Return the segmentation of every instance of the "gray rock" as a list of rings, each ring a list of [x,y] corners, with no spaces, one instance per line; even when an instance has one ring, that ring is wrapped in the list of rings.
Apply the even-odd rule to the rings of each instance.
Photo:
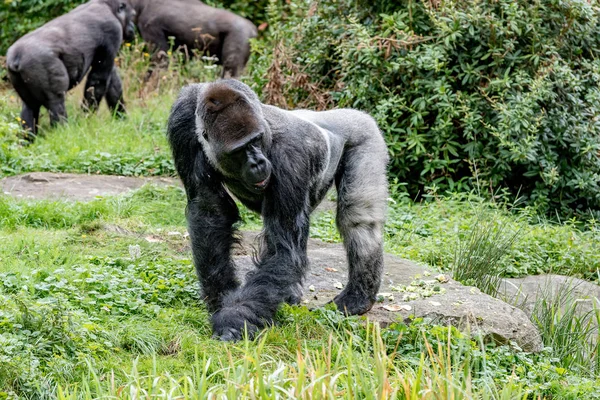
[[[518,307],[524,310],[528,315],[532,314],[535,304],[538,299],[543,298],[547,300],[556,301],[563,305],[570,303],[576,304],[577,308],[577,314],[581,316],[587,314],[592,310],[600,308],[600,286],[596,284],[577,278],[553,274],[542,274],[544,275],[529,276],[522,278],[514,278],[504,279],[500,285],[498,297],[505,301]],[[592,322],[597,325],[595,318],[592,318]]]
[[[525,351],[536,352],[542,350],[542,342],[538,331],[523,311],[504,302],[480,292],[477,288],[464,286],[446,276],[443,278],[423,267],[391,255],[386,254],[384,277],[380,292],[384,293],[382,303],[377,303],[366,315],[371,321],[377,321],[384,326],[396,321],[409,322],[412,318],[421,317],[441,325],[451,324],[462,330],[484,335],[488,339],[501,344],[514,342]],[[311,239],[308,248],[308,253],[311,265],[304,287],[304,304],[310,307],[319,307],[332,300],[340,291],[336,286],[347,282],[347,268],[344,247],[340,244],[333,244]],[[243,232],[242,248],[236,251],[236,262],[241,271],[240,276],[253,269],[251,256],[253,244],[256,233]]]
[[[81,201],[89,201],[99,196],[109,196],[121,194],[138,188],[147,183],[151,183],[159,185],[179,185],[179,180],[171,178],[160,177],[144,178],[118,176],[74,174],[65,173],[35,172],[4,178],[0,182],[3,193],[17,198],[32,199],[61,199]]]

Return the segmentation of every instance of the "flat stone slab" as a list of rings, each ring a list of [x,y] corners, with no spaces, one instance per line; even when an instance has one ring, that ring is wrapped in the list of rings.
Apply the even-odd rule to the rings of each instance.
[[[160,177],[152,177],[148,178],[102,175],[94,175],[63,173],[39,172],[33,172],[26,174],[8,177],[1,180],[0,185],[3,193],[17,198],[30,199],[62,199],[78,201],[90,201],[99,196],[112,196],[128,192],[149,183],[160,185],[179,185],[179,180],[174,178]]]
[[[483,334],[486,338],[502,344],[514,342],[526,351],[536,352],[542,349],[542,342],[538,331],[523,311],[500,300],[484,294],[476,288],[464,286],[445,275],[434,273],[423,267],[406,260],[386,254],[383,282],[380,291],[380,300],[366,315],[371,321],[376,321],[385,326],[396,321],[408,322],[413,318],[423,317],[441,325],[451,324],[464,331]],[[341,290],[346,283],[348,274],[345,251],[341,244],[333,244],[311,239],[307,248],[311,267],[304,285],[303,303],[311,308],[321,306],[332,300]],[[236,253],[235,259],[240,271],[240,278],[254,268],[251,256],[255,242],[256,233],[243,232],[242,246]]]

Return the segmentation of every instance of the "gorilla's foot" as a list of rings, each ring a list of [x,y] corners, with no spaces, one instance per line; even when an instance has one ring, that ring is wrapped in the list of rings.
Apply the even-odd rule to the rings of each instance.
[[[337,306],[338,310],[342,311],[345,315],[360,315],[369,311],[372,307],[376,300],[375,296],[370,297],[362,291],[354,289],[350,287],[346,287],[340,294],[336,296],[333,300]]]
[[[213,338],[217,338],[223,341],[237,341],[242,339],[245,332],[250,339],[262,328],[262,324],[252,322],[257,322],[255,314],[249,308],[242,306],[236,307],[227,307],[220,310],[212,315],[213,334]]]

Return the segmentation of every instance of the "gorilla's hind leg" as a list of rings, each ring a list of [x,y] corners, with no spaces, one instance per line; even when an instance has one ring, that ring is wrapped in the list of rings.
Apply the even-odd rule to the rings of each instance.
[[[109,55],[107,49],[100,49],[97,52],[92,63],[92,67],[88,75],[85,86],[84,95],[84,101],[83,106],[85,110],[95,113],[99,106],[100,102],[105,96],[109,87],[111,77],[114,77],[113,70],[114,65],[112,56]]]
[[[31,106],[25,103],[23,103],[21,114],[21,122],[24,126],[30,130],[27,136],[27,140],[32,141],[37,133],[37,126],[39,119],[40,109],[40,105]]]
[[[9,70],[8,73],[10,81],[17,92],[23,103],[20,118],[24,128],[28,129],[30,133],[27,137],[28,140],[32,141],[37,133],[37,125],[39,122],[39,117],[41,105],[40,101],[31,92],[19,72]]]
[[[241,32],[230,31],[223,40],[221,61],[223,69],[222,70],[221,78],[226,79],[236,79],[241,75],[243,68],[248,60],[250,53],[250,45]]]
[[[338,193],[338,201],[336,222],[345,245],[349,267],[349,280],[345,288],[334,300],[339,310],[349,315],[362,314],[370,310],[375,302],[380,283],[383,266],[383,228],[387,203],[386,155],[385,144],[376,137],[372,142],[369,140],[362,145],[349,150],[346,154],[343,163],[344,167],[336,178]],[[380,157],[378,154],[380,147],[383,152]]]

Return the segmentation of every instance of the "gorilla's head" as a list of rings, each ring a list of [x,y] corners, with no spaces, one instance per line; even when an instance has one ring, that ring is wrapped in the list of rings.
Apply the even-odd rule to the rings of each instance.
[[[258,192],[265,190],[270,181],[272,169],[271,163],[267,157],[271,143],[271,131],[263,116],[259,100],[251,89],[238,81],[232,80],[223,80],[202,85],[199,92],[196,113],[196,125],[198,138],[207,157],[216,169],[227,177],[238,180],[251,191]]]
[[[123,41],[130,41],[134,39],[135,35],[135,27],[134,22],[135,12],[129,0],[106,0],[107,4],[112,8],[114,14],[117,18],[121,24],[123,28]]]

